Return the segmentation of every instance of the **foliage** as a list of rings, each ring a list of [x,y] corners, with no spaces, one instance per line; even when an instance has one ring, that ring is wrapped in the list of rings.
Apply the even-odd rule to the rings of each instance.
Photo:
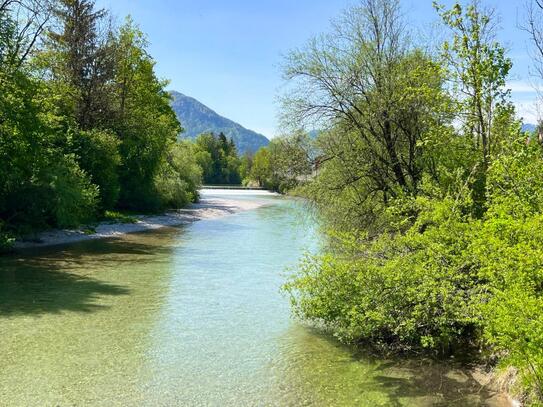
[[[285,286],[298,317],[324,326],[345,342],[370,345],[386,351],[430,352],[444,356],[464,352],[466,347],[478,349],[483,357],[498,359],[503,367],[514,366],[519,372],[526,403],[543,403],[543,224],[542,144],[522,131],[505,86],[511,63],[503,47],[495,39],[496,17],[476,0],[464,6],[457,3],[450,8],[435,6],[450,34],[439,57],[419,49],[409,42],[397,0],[363,0],[335,23],[331,33],[318,37],[286,58],[285,74],[292,92],[285,97],[284,113],[289,122],[323,129],[316,139],[313,176],[297,190],[314,205],[325,229],[327,246],[319,253],[307,256]],[[257,177],[272,179],[276,166],[270,146],[267,151],[254,157],[252,170]],[[292,169],[308,160],[300,158],[286,165]]]
[[[320,322],[333,329],[337,336],[345,340],[403,350],[426,348],[442,354],[450,354],[469,346],[487,347],[503,356],[502,365],[511,364],[522,370],[524,383],[532,390],[534,400],[542,396],[543,336],[541,314],[543,303],[543,243],[541,182],[536,175],[543,165],[543,152],[539,144],[527,142],[518,134],[494,161],[489,170],[488,209],[483,219],[476,219],[465,210],[471,205],[469,191],[441,198],[419,197],[413,200],[391,204],[386,210],[394,225],[406,223],[405,208],[415,209],[417,218],[405,232],[384,233],[373,239],[351,233],[331,233],[330,246],[326,253],[307,258],[285,288],[289,292],[298,315]]]
[[[315,318],[334,328],[337,335],[349,341],[362,342],[404,350],[427,348],[447,354],[465,341],[469,343],[480,324],[480,318],[471,303],[481,299],[471,265],[463,255],[468,244],[470,225],[463,222],[460,212],[454,209],[454,201],[449,199],[437,203],[419,197],[413,204],[418,207],[420,214],[418,220],[404,234],[384,234],[375,239],[366,240],[352,234],[339,235],[336,242],[341,248],[319,257],[302,267],[300,274],[286,287],[293,295],[294,304],[304,317]]]
[[[156,191],[155,181],[161,165],[171,143],[175,141],[181,128],[170,106],[170,97],[165,88],[166,82],[158,79],[154,72],[155,62],[150,58],[145,49],[146,41],[142,33],[133,25],[129,19],[120,30],[118,42],[121,50],[116,69],[119,86],[116,95],[116,103],[119,109],[119,117],[114,127],[121,141],[120,150],[122,162],[120,176],[121,184],[120,207],[152,211],[160,209],[161,203]]]
[[[92,184],[90,180],[72,157],[66,157],[65,162],[59,163],[53,163],[45,177],[46,185],[42,185],[41,191],[49,192],[52,198],[49,202],[43,202],[45,208],[49,207],[54,217],[55,225],[63,228],[76,226],[93,218],[95,214],[96,203],[98,198],[98,187]]]
[[[7,252],[10,250],[15,240],[11,234],[10,233],[3,230],[3,226],[4,225],[0,224],[0,254]]]
[[[252,164],[249,175],[251,179],[255,180],[258,184],[265,187],[271,185],[275,182],[272,178],[273,174],[271,166],[269,148],[265,147],[259,149],[255,155]]]
[[[135,217],[123,212],[106,210],[104,213],[103,218],[106,222],[117,223],[132,224],[137,222],[137,219]]]
[[[202,171],[198,164],[194,154],[195,146],[186,142],[175,142],[171,147],[166,156],[155,181],[157,188],[157,192],[162,202],[162,207],[169,208],[180,208],[198,199],[198,188],[202,181]]]
[[[295,188],[305,181],[311,176],[313,167],[313,159],[315,154],[312,142],[306,133],[298,131],[289,135],[275,138],[271,141],[269,145],[258,150],[251,161],[247,161],[245,183],[255,182],[259,185],[268,189],[280,192],[286,192]]]
[[[448,10],[434,1],[434,6],[445,24],[452,32],[452,40],[443,42],[443,58],[449,67],[448,75],[453,82],[453,90],[457,93],[456,102],[457,116],[464,126],[465,135],[470,136],[474,143],[474,148],[481,152],[479,171],[475,174],[477,179],[474,183],[473,196],[476,204],[475,211],[479,216],[484,212],[486,172],[495,148],[500,145],[499,132],[493,132],[492,125],[495,118],[503,109],[507,110],[509,106],[508,98],[510,91],[505,88],[507,76],[512,66],[512,62],[506,55],[505,48],[495,40],[495,18],[492,10],[484,10],[479,2],[475,1],[465,7],[457,2]]]
[[[46,54],[48,68],[54,81],[65,85],[71,100],[70,109],[64,112],[73,117],[81,129],[88,130],[106,125],[112,114],[111,98],[109,96],[112,88],[115,65],[115,57],[110,43],[114,33],[106,31],[106,35],[101,35],[99,31],[106,30],[106,10],[95,10],[94,0],[56,0],[53,11],[59,27],[59,32],[48,30]]]
[[[148,53],[146,37],[129,18],[121,28],[114,27],[107,12],[96,9],[93,0],[17,1],[8,0],[0,3],[0,159],[3,164],[0,168],[0,246],[4,246],[17,236],[52,227],[73,227],[100,219],[112,209],[129,208],[137,211],[158,210],[170,206],[177,207],[197,199],[196,190],[200,181],[200,170],[195,163],[194,155],[175,143],[181,128],[170,106],[170,95],[165,89],[167,82],[157,78],[154,69],[155,62]]]
[[[73,155],[68,154],[59,144],[67,142],[66,136],[56,132],[52,124],[55,120],[54,115],[47,115],[40,109],[48,104],[44,98],[47,90],[40,82],[26,77],[22,72],[4,76],[0,73],[3,91],[0,95],[0,108],[2,119],[0,126],[0,158],[4,164],[0,170],[2,182],[0,186],[0,212],[6,228],[27,231],[31,228],[48,226],[71,226],[91,216],[94,212],[97,190],[89,181],[87,174],[79,168]]]
[[[240,167],[241,163],[234,143],[232,139],[228,140],[222,132],[217,137],[212,133],[201,134],[195,141],[197,162],[203,170],[203,182],[206,184],[230,184],[237,185],[241,184]]]
[[[98,187],[100,200],[100,208],[103,210],[114,208],[117,203],[120,188],[118,172],[121,160],[118,150],[119,148],[119,141],[115,134],[106,131],[93,130],[89,131],[81,131],[72,137],[72,149],[76,155],[80,167],[90,176],[92,183]]]
[[[543,166],[543,150],[538,142],[527,143],[524,135],[517,135],[504,145],[502,152],[490,169],[488,179],[488,196],[490,204],[485,220],[485,228],[478,231],[471,245],[471,249],[478,256],[482,275],[492,282],[492,297],[483,307],[487,329],[484,337],[505,355],[502,365],[510,364],[521,370],[522,378],[527,389],[531,389],[529,397],[534,401],[543,401],[543,326],[541,317],[543,308],[543,235],[542,231],[543,183],[537,175]]]
[[[240,162],[240,166],[239,170],[241,179],[246,183],[248,181],[253,163],[253,158],[250,154],[245,154],[241,157]]]
[[[447,131],[453,123],[452,102],[444,88],[445,70],[429,53],[412,46],[403,27],[399,2],[386,0],[368,0],[346,11],[334,24],[330,33],[313,39],[303,49],[294,51],[288,56],[285,65],[285,77],[291,82],[290,91],[284,98],[285,121],[304,127],[319,127],[329,130],[318,136],[318,145],[327,167],[337,168],[324,173],[329,176],[325,183],[337,194],[356,197],[354,201],[342,201],[341,206],[352,205],[349,211],[355,224],[365,224],[369,227],[377,228],[369,223],[375,220],[374,207],[407,194],[414,196],[418,194],[424,173],[431,172],[437,177],[433,157],[428,154],[434,138]]]
[[[512,62],[505,54],[505,48],[494,40],[495,31],[493,11],[485,11],[478,2],[474,2],[464,7],[457,2],[448,10],[434,2],[434,6],[442,18],[446,26],[452,30],[453,36],[451,41],[445,41],[443,45],[443,54],[450,67],[449,75],[454,82],[456,91],[462,95],[457,100],[457,105],[464,113],[464,122],[467,131],[473,132],[475,136],[474,141],[481,146],[484,163],[489,160],[493,147],[498,144],[499,140],[494,140],[490,127],[494,114],[500,106],[506,104],[506,99],[510,92],[505,87],[506,78],[512,66]]]

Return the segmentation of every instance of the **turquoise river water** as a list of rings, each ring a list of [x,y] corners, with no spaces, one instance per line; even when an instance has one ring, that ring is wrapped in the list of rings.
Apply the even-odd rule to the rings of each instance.
[[[505,400],[480,384],[469,371],[447,363],[424,360],[386,360],[362,355],[291,318],[288,299],[279,291],[290,269],[294,267],[304,252],[318,250],[318,233],[301,205],[290,199],[232,192],[235,199],[264,200],[266,206],[216,219],[199,221],[186,226],[130,235],[117,239],[89,241],[68,246],[28,251],[0,259],[0,406],[450,406],[506,406]]]

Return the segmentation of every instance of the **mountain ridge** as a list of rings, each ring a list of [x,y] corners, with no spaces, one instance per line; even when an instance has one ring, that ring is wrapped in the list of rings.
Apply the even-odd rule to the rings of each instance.
[[[530,123],[523,123],[522,126],[521,130],[524,132],[532,132],[536,131],[537,127],[537,125]]]
[[[177,91],[170,91],[172,98],[172,107],[185,131],[179,135],[181,139],[195,139],[199,134],[212,132],[217,133],[223,132],[228,138],[232,138],[240,154],[249,153],[254,153],[260,148],[269,144],[269,140],[263,135],[247,128],[238,123],[219,114],[201,102],[194,98]]]

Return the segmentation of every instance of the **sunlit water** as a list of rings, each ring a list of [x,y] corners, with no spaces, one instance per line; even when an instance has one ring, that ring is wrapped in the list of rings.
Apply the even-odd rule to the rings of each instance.
[[[364,357],[291,319],[288,300],[280,291],[289,267],[293,267],[304,252],[318,250],[318,236],[310,221],[303,216],[304,209],[291,200],[261,195],[243,195],[240,199],[266,200],[267,206],[218,219],[201,221],[181,228],[129,235],[121,239],[93,241],[0,259],[0,405],[13,406],[303,406],[356,406],[505,405],[504,401],[476,382],[465,370],[427,361],[386,360]]]

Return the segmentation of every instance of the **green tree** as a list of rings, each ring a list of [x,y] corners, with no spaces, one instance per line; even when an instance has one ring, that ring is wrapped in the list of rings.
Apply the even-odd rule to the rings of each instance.
[[[113,209],[117,203],[119,197],[120,187],[118,174],[121,161],[119,153],[119,141],[116,135],[106,131],[94,130],[89,131],[81,131],[77,134],[73,136],[71,143],[71,149],[76,154],[79,165],[89,175],[92,182],[98,187],[100,199],[100,209],[103,211],[109,209]]]
[[[12,241],[11,234],[19,235],[50,227],[70,227],[94,220],[105,210],[119,205],[138,210],[159,209],[170,205],[176,207],[197,199],[200,171],[191,152],[175,142],[181,128],[169,104],[169,94],[164,90],[166,82],[158,79],[154,72],[154,62],[147,52],[145,36],[130,20],[118,30],[109,25],[105,11],[96,10],[92,0],[57,0],[50,9],[47,1],[35,0],[0,1],[0,145],[0,243],[1,247]]]
[[[464,8],[457,3],[449,10],[436,6],[446,26],[452,30],[452,39],[444,44],[444,70],[429,56],[413,48],[399,55],[394,64],[406,67],[404,76],[389,76],[395,65],[375,65],[360,56],[359,62],[374,67],[379,74],[375,79],[392,78],[378,99],[380,109],[366,109],[363,124],[387,127],[382,112],[392,119],[401,166],[411,187],[397,189],[383,200],[384,185],[401,185],[390,161],[384,167],[367,156],[382,151],[366,143],[352,119],[340,119],[343,106],[364,107],[373,94],[365,92],[350,106],[341,91],[353,96],[364,88],[347,75],[342,83],[336,80],[357,61],[335,57],[338,47],[312,49],[295,67],[312,81],[317,77],[330,98],[315,97],[312,89],[294,105],[320,112],[325,108],[332,119],[317,140],[316,175],[301,191],[318,204],[319,216],[325,220],[327,243],[320,254],[307,257],[285,286],[298,316],[330,328],[338,338],[351,343],[368,344],[382,350],[421,351],[447,355],[475,348],[481,356],[499,360],[501,369],[513,366],[518,373],[517,390],[527,405],[540,405],[543,400],[543,335],[541,314],[543,310],[542,240],[543,183],[539,175],[543,162],[542,145],[523,132],[508,99],[505,81],[511,65],[502,46],[494,40],[495,17],[475,1]],[[387,8],[396,2],[363,1],[361,21],[368,21],[364,13],[388,17]],[[415,150],[400,142],[405,131],[394,129],[394,125],[418,128]],[[366,36],[365,25],[352,32],[343,25],[339,29],[352,34],[336,39],[350,43]],[[411,177],[406,154],[413,150],[418,176]],[[271,147],[261,168],[282,168],[274,161]],[[454,88],[445,85],[445,77],[454,79]],[[360,188],[342,188],[346,180]],[[373,191],[379,199],[369,199],[365,191]],[[376,184],[380,178],[389,183]],[[358,55],[367,56],[365,48]]]
[[[241,157],[240,162],[240,169],[239,167],[240,177],[244,183],[250,182],[250,175],[253,161],[253,157],[250,154],[246,153]]]
[[[161,164],[169,149],[181,130],[180,124],[170,106],[170,95],[165,89],[167,82],[158,79],[154,71],[155,63],[146,50],[147,42],[143,33],[128,19],[119,31],[116,48],[122,50],[118,55],[116,62],[116,81],[115,104],[120,112],[113,128],[120,140],[121,168],[120,173],[121,189],[119,205],[130,209],[157,210],[162,206],[156,192],[155,180]]]
[[[35,25],[43,11],[31,9],[32,2],[20,2],[6,1],[1,3],[0,18],[6,25],[2,24],[0,38],[0,127],[0,159],[3,164],[0,168],[0,217],[3,229],[17,233],[24,233],[36,228],[72,226],[93,216],[96,208],[97,189],[91,183],[88,176],[78,165],[73,155],[66,149],[67,137],[59,123],[63,121],[55,108],[48,84],[33,76],[27,58],[34,48],[48,16]]]
[[[168,208],[180,208],[198,199],[198,189],[202,182],[202,172],[195,154],[195,147],[192,143],[186,142],[174,142],[165,156],[155,180],[158,194],[161,200],[162,206]]]
[[[273,174],[270,159],[270,153],[268,147],[262,147],[254,154],[251,170],[250,177],[257,182],[260,186],[265,187],[269,186],[273,182],[272,177]]]
[[[434,5],[444,23],[452,32],[452,40],[443,44],[443,57],[449,68],[448,76],[453,79],[456,93],[457,116],[463,123],[465,136],[474,142],[474,148],[481,153],[477,169],[474,173],[473,192],[476,213],[480,216],[485,207],[485,191],[486,173],[492,157],[500,145],[499,134],[492,132],[493,121],[502,109],[510,110],[508,98],[510,91],[505,88],[507,76],[512,66],[512,62],[506,55],[505,48],[495,40],[495,17],[492,10],[484,10],[479,1],[475,0],[465,7],[457,2],[448,10],[434,1]]]
[[[197,149],[197,158],[203,171],[203,179],[205,184],[232,184],[237,185],[241,183],[240,168],[241,162],[238,156],[237,151],[232,139],[228,140],[222,132],[217,136],[211,133],[199,135],[195,142]]]
[[[470,136],[474,136],[475,144],[481,149],[484,166],[487,168],[493,148],[499,144],[499,140],[493,140],[491,129],[494,117],[499,108],[507,104],[507,97],[510,92],[505,88],[506,78],[512,66],[512,62],[506,55],[505,48],[495,40],[495,18],[492,11],[484,11],[479,1],[474,1],[465,8],[459,3],[455,3],[449,11],[434,1],[434,5],[445,23],[452,31],[453,35],[452,41],[446,41],[443,46],[443,56],[450,66],[449,73],[450,77],[454,79],[457,91],[463,96],[457,97],[458,105],[462,112],[466,129]]]
[[[330,207],[336,200],[320,199],[321,197],[341,195],[343,203],[350,202],[350,219],[356,219],[357,224],[370,223],[375,220],[374,209],[404,195],[417,195],[426,166],[430,164],[424,150],[428,139],[451,124],[450,101],[443,89],[444,73],[439,64],[424,52],[411,46],[402,20],[399,2],[394,0],[366,0],[348,10],[334,24],[331,33],[311,40],[303,50],[293,51],[287,58],[285,65],[285,76],[291,90],[284,100],[285,121],[301,127],[330,129],[319,137],[319,148],[322,153],[322,161],[329,169],[321,173],[328,179],[319,185],[326,190],[313,195],[319,205]],[[347,203],[339,210],[346,210]]]
[[[255,155],[250,161],[246,161],[250,170],[245,177],[247,182],[254,181],[260,185],[272,190],[282,192],[286,192],[306,182],[311,178],[315,157],[315,152],[313,144],[306,133],[299,131],[287,136],[277,137],[271,140],[268,146],[259,149]]]
[[[73,110],[65,113],[73,116],[79,127],[85,130],[106,126],[112,115],[110,103],[111,86],[114,74],[114,54],[111,42],[112,33],[103,34],[99,31],[105,29],[107,14],[105,10],[96,10],[94,0],[58,0],[54,9],[54,13],[60,27],[59,33],[51,30],[48,34],[48,48],[46,56],[49,60],[48,67],[55,79],[65,85],[62,92],[68,94],[73,101],[64,105]]]

